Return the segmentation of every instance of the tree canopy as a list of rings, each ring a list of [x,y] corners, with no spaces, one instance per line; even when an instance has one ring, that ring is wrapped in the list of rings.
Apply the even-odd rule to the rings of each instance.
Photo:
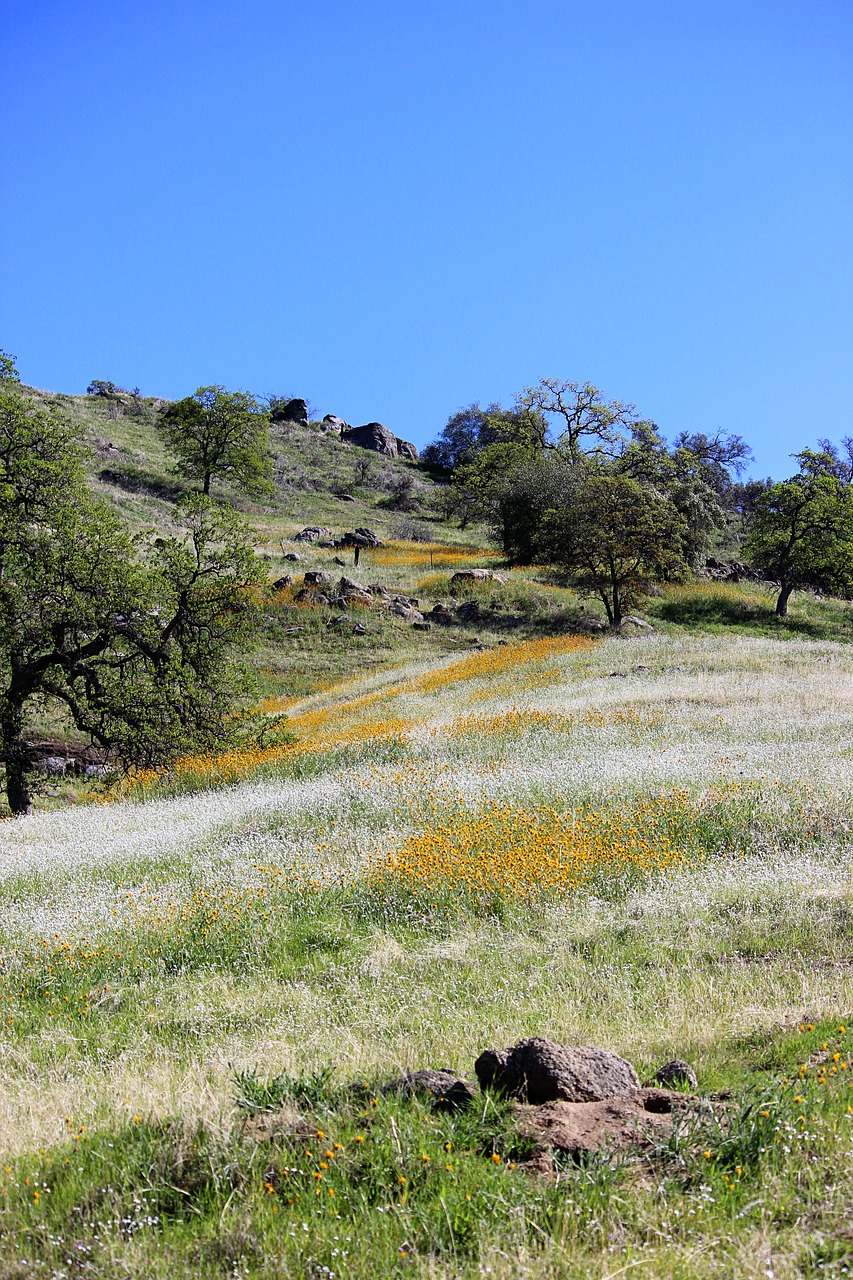
[[[189,496],[179,508],[173,535],[135,546],[116,515],[88,492],[83,471],[81,442],[56,410],[35,407],[10,378],[0,380],[0,760],[5,766],[7,798],[14,814],[28,812],[35,753],[27,731],[30,714],[52,702],[117,763],[162,764],[188,749],[209,747],[223,737],[225,715],[242,680],[231,654],[235,644],[248,644],[262,577],[238,515],[200,495]]]
[[[823,454],[828,465],[814,465],[816,456],[811,450],[798,456],[807,464],[800,473],[787,481],[770,485],[756,496],[754,519],[746,541],[745,551],[750,560],[778,582],[780,588],[775,607],[777,617],[786,618],[790,595],[797,588],[810,587],[832,593],[845,594],[853,590],[853,486],[838,475],[831,455]]]
[[[269,491],[272,483],[272,462],[269,449],[268,416],[253,396],[243,391],[229,392],[222,385],[199,387],[192,395],[169,405],[158,420],[158,431],[168,449],[178,461],[177,472],[200,482],[202,494],[209,495],[214,478],[228,481],[250,494],[259,495]]]
[[[553,563],[564,567],[577,587],[598,595],[604,605],[611,627],[619,627],[625,614],[651,582],[681,578],[687,567],[683,552],[687,523],[669,500],[627,476],[598,471],[567,490],[563,504],[546,515],[540,541]]]

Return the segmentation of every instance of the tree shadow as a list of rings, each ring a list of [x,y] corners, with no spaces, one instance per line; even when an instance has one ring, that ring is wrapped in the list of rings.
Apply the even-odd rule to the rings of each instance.
[[[139,494],[146,494],[151,497],[172,503],[176,502],[186,494],[186,487],[179,482],[171,482],[136,467],[126,466],[119,468],[103,468],[98,473],[99,480],[130,493]]]

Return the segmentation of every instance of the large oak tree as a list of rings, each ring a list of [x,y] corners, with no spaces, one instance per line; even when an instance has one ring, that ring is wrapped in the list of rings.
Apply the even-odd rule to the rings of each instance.
[[[195,494],[181,506],[172,536],[135,545],[113,511],[92,497],[84,481],[82,444],[58,412],[35,406],[11,376],[0,379],[0,755],[10,809],[17,815],[28,812],[36,750],[30,727],[32,714],[55,707],[117,762],[158,765],[189,749],[205,749],[223,738],[225,718],[240,683],[239,667],[231,659],[235,645],[248,643],[262,575],[237,514]]]

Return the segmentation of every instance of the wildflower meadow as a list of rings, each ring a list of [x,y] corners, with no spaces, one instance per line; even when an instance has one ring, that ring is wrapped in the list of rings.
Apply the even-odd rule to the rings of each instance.
[[[169,771],[136,774],[79,807],[43,811],[0,828],[2,1067],[0,1205],[1,1275],[400,1276],[792,1276],[845,1275],[853,1264],[849,1178],[853,1101],[851,790],[853,786],[853,650],[828,641],[672,632],[622,640],[562,635],[404,663],[330,684],[303,698],[269,698],[258,710],[276,728],[266,745],[181,760]],[[478,1052],[532,1035],[611,1048],[631,1059],[645,1080],[665,1058],[686,1058],[699,1076],[698,1105],[670,1136],[634,1155],[607,1151],[543,1177],[527,1170],[528,1143],[509,1102],[485,1094],[472,1113],[435,1113],[421,1101],[383,1094],[382,1082],[419,1067],[448,1067],[469,1078]]]

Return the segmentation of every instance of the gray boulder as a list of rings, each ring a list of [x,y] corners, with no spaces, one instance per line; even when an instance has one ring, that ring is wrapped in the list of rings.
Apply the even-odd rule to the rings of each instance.
[[[301,542],[314,543],[318,542],[323,538],[329,536],[330,530],[323,527],[308,526],[293,537],[292,541],[297,542]]]
[[[602,1101],[606,1099],[628,1097],[641,1087],[634,1066],[613,1052],[595,1047],[558,1045],[542,1037],[532,1037],[504,1050],[485,1050],[475,1062],[475,1071],[480,1085],[536,1105],[559,1100],[573,1103]]]
[[[318,570],[316,571],[307,571],[304,575],[304,582],[306,586],[311,585],[315,585],[330,582],[330,575],[324,571]]]
[[[682,1088],[686,1086],[694,1093],[698,1088],[698,1081],[695,1071],[686,1061],[678,1059],[666,1061],[655,1074],[654,1081],[667,1088]]]
[[[400,1095],[406,1097],[419,1097],[431,1103],[436,1110],[454,1111],[464,1109],[474,1100],[475,1090],[469,1083],[458,1077],[456,1073],[448,1069],[424,1069],[412,1073],[390,1082],[382,1087],[380,1091],[383,1095]]]
[[[393,458],[398,456],[397,438],[384,426],[376,421],[357,427],[351,428],[342,433],[341,439],[351,444]]]

